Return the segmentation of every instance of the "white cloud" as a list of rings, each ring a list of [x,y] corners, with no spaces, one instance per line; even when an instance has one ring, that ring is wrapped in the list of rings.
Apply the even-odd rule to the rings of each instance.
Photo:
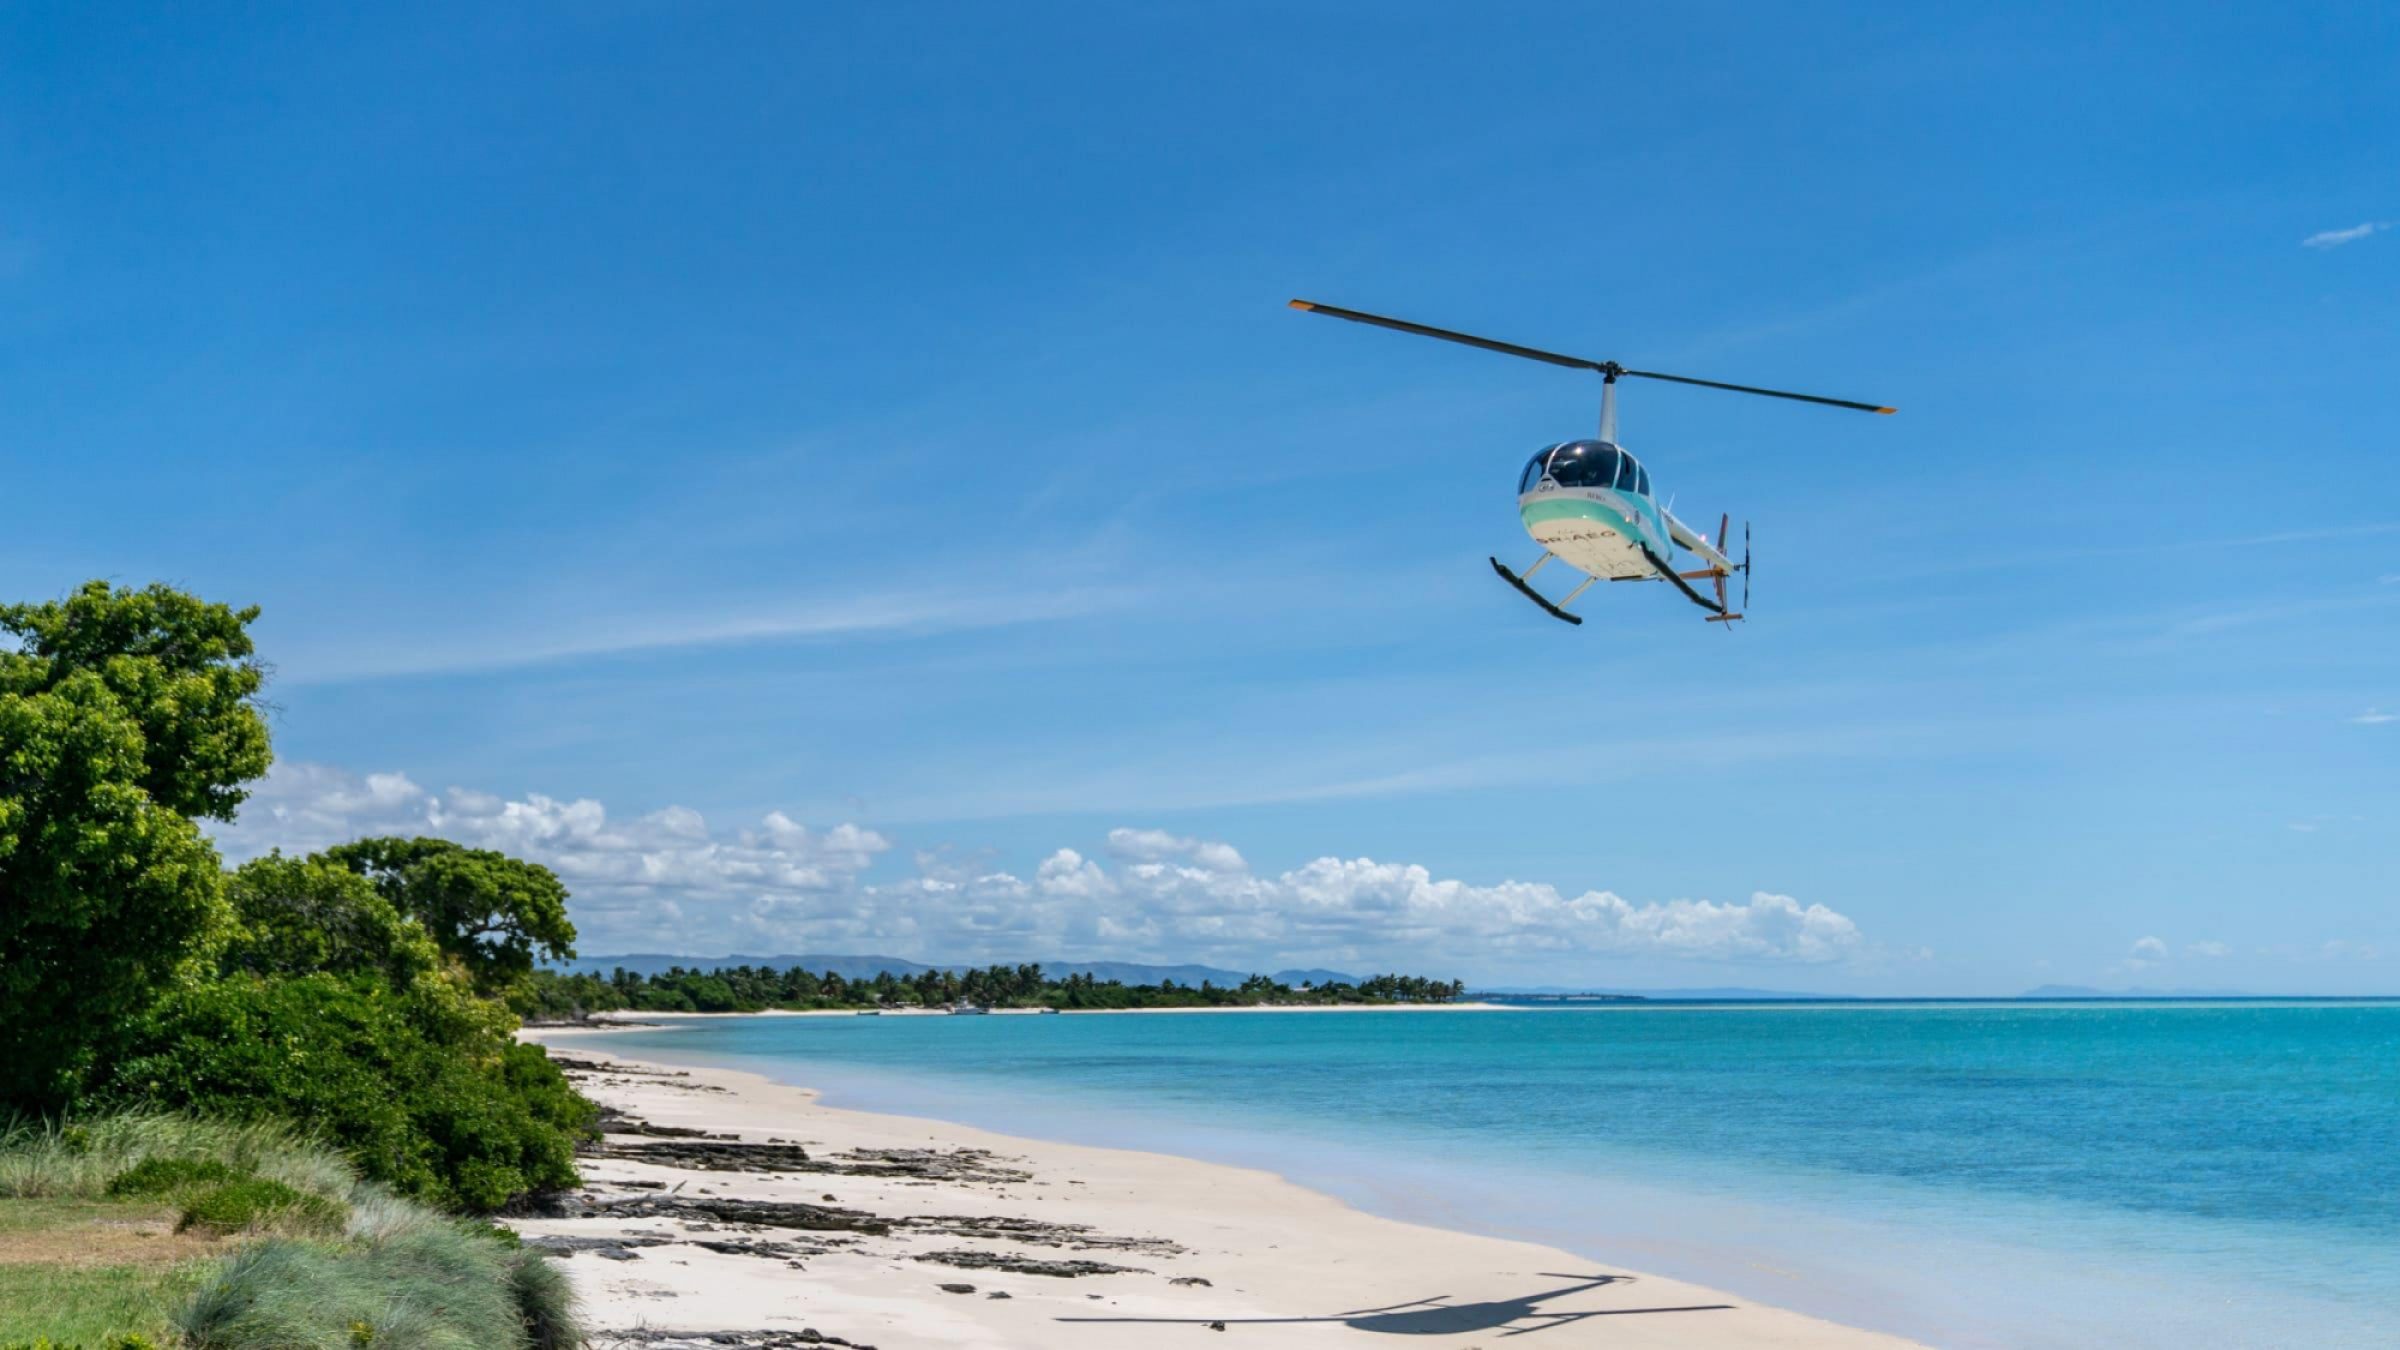
[[[2184,949],[2187,955],[2211,959],[2223,958],[2231,953],[2230,945],[2220,941],[2209,940],[2191,943]]]
[[[2365,712],[2349,719],[2353,725],[2381,725],[2400,720],[2400,715],[2384,712],[2377,708],[2371,708]]]
[[[322,765],[280,762],[246,802],[238,821],[217,831],[226,856],[237,861],[278,847],[296,853],[371,834],[431,835],[521,856],[556,870],[576,896],[575,917],[599,933],[663,943],[686,931],[687,919],[724,909],[843,892],[891,845],[880,834],[851,825],[813,831],[778,813],[769,813],[756,827],[721,836],[696,812],[677,806],[632,819],[616,820],[595,800],[562,801],[537,793],[516,801],[462,788],[432,793],[400,774],[353,775]]]
[[[2321,250],[2335,248],[2361,240],[2392,227],[2392,221],[2365,222],[2348,228],[2317,232],[2302,241],[2302,246]]]
[[[2377,960],[2380,956],[2380,949],[2373,944],[2353,939],[2341,938],[2325,942],[2319,949],[2319,955],[2326,960]]]
[[[1827,906],[1761,890],[1742,901],[1679,899],[1634,903],[1606,890],[1568,894],[1549,884],[1510,880],[1487,885],[1436,877],[1422,865],[1330,856],[1262,876],[1229,844],[1151,829],[1119,828],[1106,835],[1106,862],[1060,846],[1027,877],[956,861],[940,849],[916,854],[912,874],[886,881],[866,876],[893,846],[882,834],[853,825],[814,830],[777,812],[728,835],[682,806],[619,821],[598,802],[531,795],[515,800],[463,789],[431,793],[400,774],[357,776],[320,765],[279,765],[220,841],[237,860],[276,847],[304,851],[368,833],[427,833],[509,851],[556,869],[575,893],[573,911],[586,952],[865,951],[940,960],[1099,959],[1198,961],[1263,969],[1310,964],[1455,973],[1538,969],[1571,979],[1597,959],[1623,957],[1715,962],[1824,964],[1867,954],[1853,920]]]
[[[2156,936],[2145,936],[2132,943],[2128,958],[2133,963],[2146,964],[2164,961],[2170,956],[2167,944]]]
[[[1108,845],[1113,856],[1143,862],[1157,862],[1172,858],[1184,858],[1211,872],[1229,872],[1246,870],[1247,864],[1240,853],[1227,844],[1171,835],[1166,832],[1152,829],[1137,830],[1119,827],[1108,832]]]

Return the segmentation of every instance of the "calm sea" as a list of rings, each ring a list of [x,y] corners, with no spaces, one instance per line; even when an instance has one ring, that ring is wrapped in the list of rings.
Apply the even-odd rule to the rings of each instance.
[[[2400,1002],[2073,1004],[1680,1005],[1481,1013],[1148,1015],[720,1019],[611,1036],[607,1048],[658,1059],[741,1067],[825,1090],[832,1104],[958,1120],[1037,1137],[1154,1149],[1267,1168],[1391,1216],[1542,1241],[1595,1259],[1699,1280],[1752,1298],[1952,1346],[2400,1345]]]

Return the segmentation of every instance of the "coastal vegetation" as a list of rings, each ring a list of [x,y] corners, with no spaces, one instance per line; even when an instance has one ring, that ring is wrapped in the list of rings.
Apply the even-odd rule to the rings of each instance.
[[[1452,1002],[1464,993],[1462,982],[1383,974],[1352,983],[1291,986],[1257,974],[1236,985],[1161,983],[1135,986],[1078,973],[1048,978],[1038,964],[959,969],[932,969],[901,977],[887,971],[871,979],[846,979],[838,973],[756,967],[673,969],[650,976],[620,968],[605,976],[536,970],[512,990],[513,1006],[528,1019],[566,1022],[602,1012],[627,1011],[720,1013],[789,1010],[928,1008],[965,1004],[986,1007],[1094,1010]]]
[[[539,960],[573,956],[566,889],[547,868],[434,839],[358,839],[303,858],[272,854],[226,870],[202,824],[230,820],[271,760],[250,609],[232,609],[159,585],[133,591],[93,581],[59,602],[0,606],[0,1041],[0,1345],[46,1339],[58,1346],[566,1346],[578,1340],[565,1283],[543,1260],[463,1218],[575,1183],[574,1152],[598,1114],[536,1046],[518,1044],[512,1000]]]
[[[58,1349],[139,1350],[179,1343],[197,1350],[318,1346],[515,1347],[542,1350],[576,1344],[581,1334],[562,1278],[539,1254],[515,1245],[494,1229],[444,1215],[361,1177],[349,1158],[280,1124],[134,1112],[43,1126],[19,1125],[0,1138],[0,1346],[47,1341]]]

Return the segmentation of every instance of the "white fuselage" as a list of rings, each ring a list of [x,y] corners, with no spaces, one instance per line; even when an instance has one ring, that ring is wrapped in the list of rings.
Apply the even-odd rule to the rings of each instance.
[[[1521,518],[1530,536],[1553,556],[1588,575],[1604,578],[1650,578],[1656,572],[1643,555],[1643,547],[1665,559],[1672,545],[1657,503],[1637,493],[1610,488],[1563,488],[1546,478],[1519,497]]]

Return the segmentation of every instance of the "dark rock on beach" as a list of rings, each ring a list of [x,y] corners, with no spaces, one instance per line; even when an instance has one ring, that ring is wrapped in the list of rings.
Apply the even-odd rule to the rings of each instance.
[[[721,1137],[690,1130],[674,1141],[650,1143],[603,1142],[586,1149],[583,1156],[629,1160],[692,1170],[781,1172],[825,1170],[810,1166],[812,1158],[803,1146],[791,1144],[757,1144],[723,1141]],[[643,1130],[621,1130],[617,1133],[664,1134],[664,1128],[650,1127]]]
[[[891,1222],[865,1211],[804,1203],[755,1200],[732,1196],[643,1195],[611,1198],[585,1196],[576,1212],[566,1217],[646,1217],[752,1225],[757,1227],[815,1231],[849,1232],[881,1236],[892,1232]]]
[[[650,1328],[601,1333],[592,1343],[601,1350],[617,1347],[645,1347],[651,1350],[797,1350],[801,1347],[823,1346],[846,1347],[850,1350],[876,1350],[875,1346],[805,1328],[798,1331],[769,1330],[715,1331],[680,1331]]]
[[[921,1262],[949,1265],[966,1269],[987,1270],[1065,1278],[1126,1273],[1150,1273],[1141,1269],[1088,1260],[1052,1260],[1014,1256],[999,1252],[960,1249],[919,1254],[914,1259]]]
[[[615,1260],[636,1260],[631,1249],[666,1245],[669,1240],[663,1237],[629,1236],[594,1237],[551,1235],[536,1235],[522,1238],[522,1246],[564,1257],[587,1253]]]
[[[1114,1250],[1165,1256],[1182,1254],[1186,1249],[1167,1239],[1122,1237],[1099,1234],[1086,1225],[1052,1223],[1024,1217],[992,1216],[927,1215],[893,1220],[895,1226],[914,1232],[1083,1250]]]

